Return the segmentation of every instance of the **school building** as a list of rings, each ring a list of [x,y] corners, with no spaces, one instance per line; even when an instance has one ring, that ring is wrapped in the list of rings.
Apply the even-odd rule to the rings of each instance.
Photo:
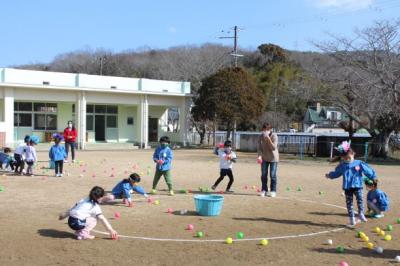
[[[188,116],[190,103],[190,82],[183,82],[130,78],[68,73],[24,70],[8,68],[0,68],[0,146],[13,146],[22,141],[25,135],[32,134],[39,136],[43,142],[50,141],[52,133],[63,132],[69,120],[74,121],[78,134],[77,142],[80,148],[84,149],[86,143],[130,143],[146,149],[153,142],[157,142],[159,137],[163,135],[168,135],[172,142],[187,145]],[[168,109],[178,110],[178,120],[176,130],[171,130],[168,124]]]

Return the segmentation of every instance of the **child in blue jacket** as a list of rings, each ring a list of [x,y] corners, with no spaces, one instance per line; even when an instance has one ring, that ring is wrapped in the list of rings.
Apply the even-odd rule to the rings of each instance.
[[[173,154],[171,148],[169,147],[170,141],[169,136],[164,136],[160,138],[160,145],[156,149],[153,155],[153,160],[156,164],[156,169],[153,181],[152,192],[154,195],[156,192],[156,188],[161,176],[163,176],[167,184],[169,191],[169,195],[172,196],[174,195],[172,184],[171,171],[171,163],[173,158]]]
[[[383,211],[384,212],[389,210],[389,201],[388,197],[385,192],[381,191],[383,190],[378,189],[378,180],[376,179],[370,180],[372,179],[366,179],[365,182],[366,187],[369,191],[367,195],[368,216],[374,218],[380,218],[384,217]]]
[[[140,176],[136,173],[132,173],[127,179],[124,179],[117,184],[112,190],[111,194],[108,194],[104,197],[102,202],[106,202],[117,199],[123,199],[123,203],[129,206],[129,207],[133,207],[132,199],[131,195],[131,191],[134,191],[142,195],[147,198],[148,196],[147,194],[141,186],[138,186],[138,184],[141,180]]]
[[[364,175],[371,179],[375,179],[376,177],[375,171],[365,163],[359,160],[354,160],[355,153],[350,147],[350,143],[345,141],[335,149],[340,153],[341,160],[339,164],[334,171],[329,172],[326,176],[326,178],[333,179],[343,176],[343,182],[342,187],[345,193],[346,200],[346,204],[350,221],[349,226],[354,226],[360,219],[363,223],[367,221],[364,214],[363,199],[362,191],[363,187],[363,175]],[[353,195],[357,196],[356,197],[358,208],[359,220],[356,220],[355,217],[353,205]]]
[[[54,161],[55,165],[55,176],[58,177],[62,177],[63,175],[63,163],[67,156],[64,146],[60,145],[60,141],[61,142],[63,138],[60,134],[56,133],[52,135],[55,143],[50,149],[49,152],[49,157],[51,161]]]

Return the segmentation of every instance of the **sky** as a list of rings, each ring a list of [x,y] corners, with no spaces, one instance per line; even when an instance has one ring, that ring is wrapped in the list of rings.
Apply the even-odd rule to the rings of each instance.
[[[329,40],[329,33],[351,37],[354,30],[368,26],[374,21],[400,19],[400,0],[241,0],[149,0],[145,1],[133,0],[3,0],[0,6],[0,67],[11,67],[16,65],[36,63],[49,63],[59,54],[85,49],[104,49],[114,52],[147,48],[161,49],[181,45],[200,45],[204,43],[216,43],[232,45],[232,39],[219,39],[233,34],[232,28],[236,25],[240,28],[238,43],[241,48],[256,49],[261,43],[274,43],[287,49],[305,51],[316,50],[312,43]]]

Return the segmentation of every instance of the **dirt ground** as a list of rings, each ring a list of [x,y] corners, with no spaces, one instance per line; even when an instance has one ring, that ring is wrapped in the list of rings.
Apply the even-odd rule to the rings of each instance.
[[[86,195],[94,185],[100,185],[109,191],[121,179],[134,170],[142,175],[142,186],[150,191],[154,167],[150,151],[104,152],[80,152],[77,157],[80,163],[64,165],[67,173],[61,178],[54,177],[53,170],[39,169],[47,165],[47,153],[39,153],[39,166],[35,170],[37,177],[14,176],[3,173],[0,177],[0,184],[3,190],[0,194],[0,265],[172,265],[336,265],[343,260],[352,265],[392,265],[395,257],[400,254],[400,224],[395,224],[399,214],[400,166],[389,166],[373,165],[381,179],[380,187],[390,196],[391,209],[383,219],[371,220],[352,229],[342,227],[348,222],[344,198],[341,194],[341,179],[331,180],[324,179],[324,174],[335,167],[325,162],[297,161],[288,160],[280,162],[278,170],[278,198],[260,198],[256,191],[260,184],[260,167],[256,163],[254,154],[238,153],[239,160],[234,167],[235,182],[233,186],[234,194],[225,196],[222,214],[217,217],[200,217],[195,214],[193,195],[201,187],[210,187],[217,177],[219,170],[218,158],[213,156],[210,150],[179,150],[174,152],[173,177],[175,189],[192,189],[193,193],[168,196],[165,190],[154,197],[160,201],[159,205],[150,204],[142,196],[134,195],[135,205],[132,209],[124,206],[119,201],[102,206],[103,213],[122,237],[115,241],[97,232],[95,240],[77,241],[65,221],[58,221],[57,216],[59,212],[71,206]],[[193,224],[196,230],[205,232],[204,240],[234,238],[238,231],[244,232],[246,238],[270,238],[268,246],[260,246],[259,240],[235,242],[230,245],[223,242],[190,242],[143,240],[131,238],[135,236],[166,239],[187,239],[198,240],[191,231],[184,230],[188,224]],[[363,230],[373,243],[384,248],[383,255],[366,248],[366,244],[356,237],[356,230]],[[392,241],[385,241],[372,230],[376,225],[384,228],[389,224],[393,224]],[[312,236],[292,237],[331,230],[338,231]],[[338,254],[335,249],[339,244],[345,247],[344,254]],[[163,190],[167,187],[162,179],[158,189]],[[224,189],[227,183],[225,179],[218,189]],[[182,209],[188,209],[187,215],[179,215]],[[118,219],[113,218],[115,211],[122,216]],[[97,225],[97,231],[105,231],[102,225]],[[166,212],[168,208],[175,210],[171,215]],[[333,246],[326,243],[328,239],[333,239]],[[289,238],[273,239],[282,236]],[[300,185],[303,191],[297,191]]]

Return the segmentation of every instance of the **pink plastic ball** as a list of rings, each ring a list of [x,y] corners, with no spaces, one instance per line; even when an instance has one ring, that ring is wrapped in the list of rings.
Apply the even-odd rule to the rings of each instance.
[[[173,213],[173,209],[172,208],[168,208],[167,211],[169,214]]]
[[[190,223],[187,227],[187,230],[191,230],[190,231],[194,229],[194,226],[191,224]]]
[[[120,213],[119,212],[115,212],[114,217],[116,218],[114,219],[119,219],[120,217]]]
[[[342,266],[349,266],[349,264],[347,262],[343,261],[341,261],[339,265]]]

